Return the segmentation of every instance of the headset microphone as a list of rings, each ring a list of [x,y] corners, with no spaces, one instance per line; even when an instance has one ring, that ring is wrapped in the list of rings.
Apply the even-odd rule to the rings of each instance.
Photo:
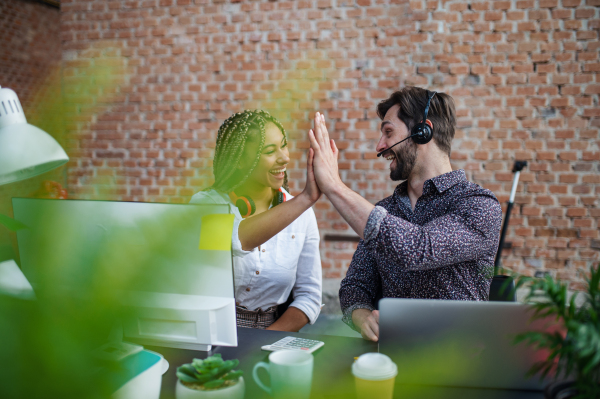
[[[415,135],[412,135],[398,142],[384,150],[378,153],[377,156],[378,157],[382,156],[382,155],[395,146],[405,141],[414,136]]]
[[[427,90],[426,92],[427,98],[427,102],[424,111],[424,115],[422,121],[414,126],[411,130],[411,135],[404,139],[398,142],[377,154],[377,157],[379,157],[395,146],[401,143],[410,138],[413,138],[413,141],[417,144],[426,144],[433,138],[432,129],[427,123],[427,117],[430,106],[431,100],[436,93],[437,92],[431,92]]]

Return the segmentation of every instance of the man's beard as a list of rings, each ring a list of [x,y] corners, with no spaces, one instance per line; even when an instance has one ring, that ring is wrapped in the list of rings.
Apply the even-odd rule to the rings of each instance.
[[[407,180],[411,173],[413,169],[416,162],[417,154],[417,144],[412,142],[407,143],[405,147],[397,151],[393,149],[389,150],[394,153],[396,165],[390,172],[390,177],[392,181],[398,181]]]

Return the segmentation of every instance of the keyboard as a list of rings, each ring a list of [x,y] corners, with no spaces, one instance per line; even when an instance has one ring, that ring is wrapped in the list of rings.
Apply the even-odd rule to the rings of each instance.
[[[261,347],[262,350],[270,351],[283,350],[302,350],[311,353],[315,351],[324,345],[324,342],[320,341],[300,338],[288,336],[270,345],[266,345]]]

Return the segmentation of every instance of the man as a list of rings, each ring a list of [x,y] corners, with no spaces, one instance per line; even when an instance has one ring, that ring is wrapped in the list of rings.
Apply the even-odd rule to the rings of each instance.
[[[314,172],[319,187],[361,239],[340,289],[340,301],[346,323],[360,332],[365,339],[377,341],[379,334],[377,303],[381,297],[421,298],[467,300],[487,300],[501,224],[501,208],[493,192],[467,181],[464,170],[452,171],[450,160],[450,147],[456,123],[453,99],[445,93],[431,93],[418,87],[405,87],[377,105],[377,112],[382,121],[380,138],[376,150],[390,162],[390,178],[395,181],[405,180],[395,188],[394,194],[373,205],[343,184],[338,173],[337,162],[338,150],[328,134],[323,116],[317,112],[315,119],[315,129],[308,133],[314,153]],[[424,110],[430,102],[429,112]]]

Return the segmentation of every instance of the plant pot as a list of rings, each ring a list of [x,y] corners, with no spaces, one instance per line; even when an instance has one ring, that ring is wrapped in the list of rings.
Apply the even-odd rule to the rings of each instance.
[[[176,389],[176,399],[244,399],[245,385],[243,377],[240,377],[238,381],[235,385],[226,387],[221,389],[204,391],[200,390],[191,389],[182,384],[180,380],[177,380]]]
[[[566,399],[571,398],[577,395],[577,390],[575,387],[575,381],[561,381],[549,384],[544,390],[544,397],[547,399]]]

